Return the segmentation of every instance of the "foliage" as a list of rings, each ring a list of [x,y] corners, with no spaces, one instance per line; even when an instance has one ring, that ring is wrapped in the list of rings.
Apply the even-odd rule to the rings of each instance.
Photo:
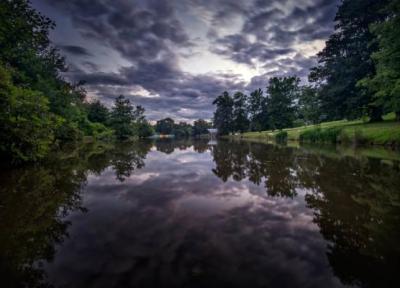
[[[321,142],[336,143],[340,141],[339,137],[341,133],[341,128],[335,127],[332,128],[324,129],[319,128],[306,130],[300,134],[300,141],[303,142]]]
[[[114,130],[115,135],[117,139],[122,140],[126,140],[133,136],[134,136],[134,130],[133,123],[135,119],[134,108],[129,99],[125,99],[125,97],[121,95],[116,98],[110,116],[110,125]]]
[[[234,125],[233,110],[234,102],[232,98],[226,90],[222,95],[218,96],[212,103],[217,106],[216,112],[214,114],[214,124],[218,131],[219,135],[226,135],[234,131]]]
[[[377,41],[380,49],[372,54],[372,58],[376,65],[376,74],[366,78],[360,81],[360,86],[367,87],[371,93],[373,93],[375,97],[375,104],[384,107],[386,111],[392,111],[396,112],[397,118],[400,122],[400,0],[391,0],[385,10],[389,16],[382,21],[372,25],[371,30],[377,38]]]
[[[174,124],[172,131],[172,134],[176,137],[181,138],[190,137],[192,134],[192,126],[189,124],[185,122],[179,122],[178,124]]]
[[[90,103],[86,103],[87,114],[88,120],[92,122],[96,122],[101,123],[105,125],[108,123],[109,117],[109,111],[107,107],[98,100],[95,101]]]
[[[138,122],[137,127],[137,134],[139,138],[147,138],[153,135],[154,134],[154,130],[153,126],[147,121],[146,120]]]
[[[0,65],[0,152],[1,156],[13,162],[28,161],[36,161],[43,157],[47,154],[54,139],[54,131],[60,123],[60,119],[50,112],[48,100],[42,93],[28,89],[21,88],[14,86],[11,82],[11,73]]]
[[[233,116],[234,128],[235,132],[240,132],[242,133],[248,130],[249,124],[247,108],[247,96],[240,92],[238,92],[234,94],[233,99]]]
[[[279,129],[291,127],[293,126],[293,122],[295,119],[295,113],[296,109],[294,103],[297,98],[299,94],[299,85],[300,79],[296,77],[274,77],[269,80],[269,84],[267,88],[267,108],[269,120],[269,126],[273,129]]]
[[[320,110],[320,106],[317,89],[311,86],[305,86],[301,87],[301,93],[299,94],[298,109],[298,117],[308,124],[316,124],[320,122],[321,118]],[[296,126],[302,126],[301,124]]]
[[[173,129],[175,124],[173,119],[169,118],[167,118],[157,121],[155,128],[155,130],[157,133],[167,135],[172,134]]]
[[[267,117],[268,117],[266,106],[266,99],[263,95],[263,91],[260,89],[258,89],[249,94],[250,96],[248,100],[248,115],[250,122],[249,131],[260,131],[268,128],[267,121],[268,121]]]
[[[192,134],[195,137],[206,134],[208,134],[208,129],[212,128],[212,124],[202,119],[197,119],[199,120],[194,121],[193,125]]]
[[[324,114],[331,120],[347,118],[352,119],[362,116],[363,108],[369,105],[369,114],[372,121],[381,120],[382,111],[380,107],[371,102],[371,94],[357,85],[357,82],[364,78],[374,74],[375,68],[371,59],[371,54],[377,51],[378,47],[374,41],[375,36],[369,31],[369,25],[386,18],[386,13],[382,12],[382,8],[388,0],[343,0],[336,15],[335,22],[335,31],[330,37],[326,44],[326,46],[318,55],[319,65],[311,70],[310,77],[310,81],[320,84],[322,90],[320,94],[321,108]]]

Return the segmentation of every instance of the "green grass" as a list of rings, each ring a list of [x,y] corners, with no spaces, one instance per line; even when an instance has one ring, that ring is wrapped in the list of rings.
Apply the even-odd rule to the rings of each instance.
[[[283,129],[287,134],[288,141],[298,141],[302,140],[308,142],[326,142],[349,143],[361,144],[380,145],[388,145],[400,147],[400,122],[394,121],[394,114],[389,114],[384,117],[385,121],[377,123],[365,123],[361,120],[349,121],[345,120],[322,123],[318,125],[312,125],[299,127],[295,128]],[[276,131],[247,132],[235,137],[254,139],[274,140],[279,131],[275,130]]]

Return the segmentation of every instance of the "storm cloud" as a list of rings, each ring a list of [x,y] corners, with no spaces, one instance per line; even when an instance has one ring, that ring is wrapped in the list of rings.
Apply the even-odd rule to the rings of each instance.
[[[309,70],[315,63],[315,54],[323,48],[324,42],[332,31],[334,15],[339,1],[317,0],[290,1],[270,0],[239,1],[231,0],[148,1],[110,0],[33,0],[33,6],[57,22],[57,27],[50,37],[66,56],[70,69],[65,76],[72,81],[84,81],[90,98],[98,98],[111,105],[116,96],[123,94],[136,103],[144,106],[150,119],[155,120],[166,116],[189,121],[199,118],[212,118],[212,100],[225,90],[231,91],[242,90],[247,92],[251,89],[266,86],[269,77],[276,76],[297,75],[305,80]]]

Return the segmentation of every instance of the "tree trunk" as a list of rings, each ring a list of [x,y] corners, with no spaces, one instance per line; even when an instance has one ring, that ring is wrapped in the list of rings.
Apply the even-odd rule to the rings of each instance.
[[[379,122],[383,121],[382,114],[383,116],[383,112],[382,107],[380,107],[372,106],[370,109],[370,122]]]
[[[397,111],[395,112],[396,116],[396,121],[400,121],[400,111]]]

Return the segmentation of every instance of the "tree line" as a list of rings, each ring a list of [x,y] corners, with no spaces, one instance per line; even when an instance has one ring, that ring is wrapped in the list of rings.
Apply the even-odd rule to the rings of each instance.
[[[208,129],[212,128],[212,123],[207,121],[203,119],[199,119],[193,122],[193,125],[189,123],[182,121],[177,123],[171,118],[166,118],[158,121],[154,127],[156,133],[163,135],[173,135],[178,138],[196,137],[200,137],[201,135],[208,134]]]
[[[250,131],[272,130],[336,120],[368,117],[371,122],[382,121],[382,115],[392,112],[396,114],[396,120],[400,120],[400,0],[343,0],[338,9],[335,19],[335,30],[326,43],[326,47],[318,54],[318,65],[310,70],[308,85],[301,86],[299,77],[274,77],[270,79],[265,91],[258,89],[247,95],[239,91],[232,96],[226,91],[216,98],[213,103],[216,107],[214,118],[214,123],[220,134]]]

